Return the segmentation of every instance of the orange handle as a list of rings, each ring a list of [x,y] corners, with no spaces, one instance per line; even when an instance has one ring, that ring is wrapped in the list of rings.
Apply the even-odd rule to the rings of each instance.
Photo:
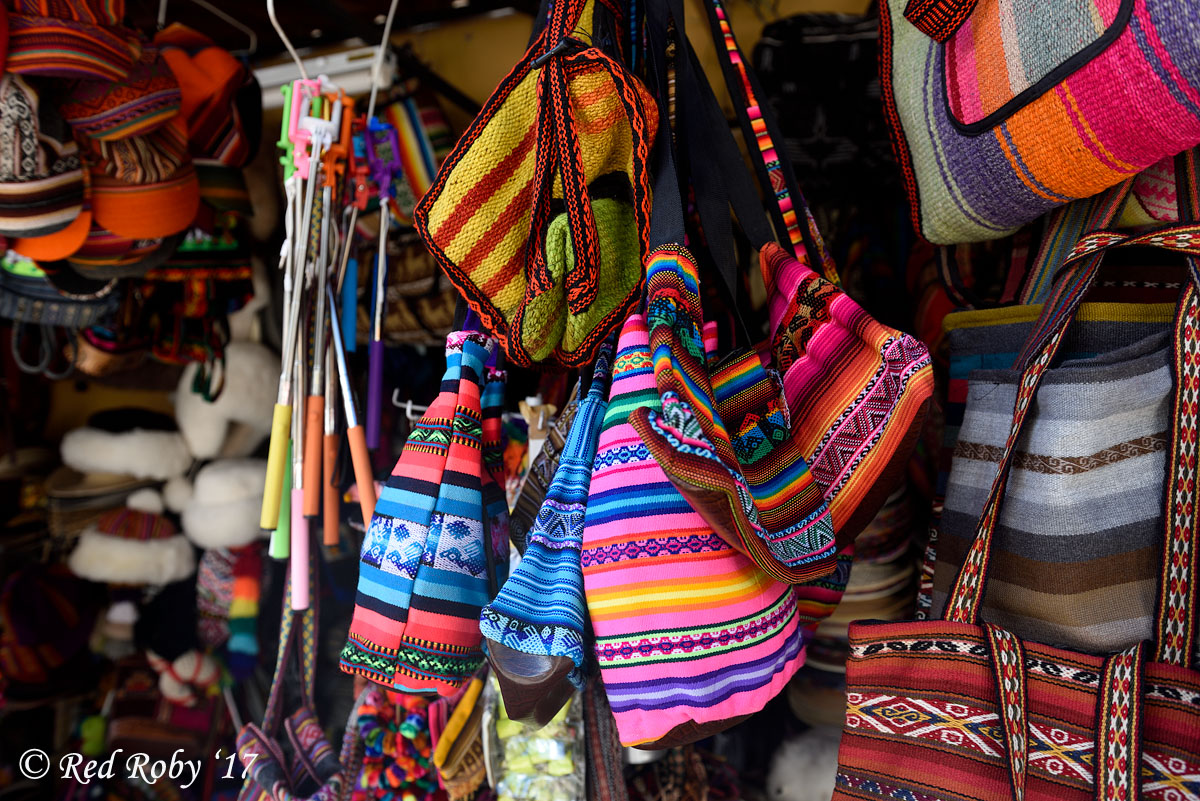
[[[322,485],[323,501],[323,543],[327,546],[333,546],[338,543],[339,535],[339,521],[340,501],[338,488],[334,483],[334,474],[338,450],[338,437],[334,434],[328,434],[324,436],[323,465],[324,481]]]
[[[357,487],[363,516],[364,526],[369,528],[376,501],[376,496],[374,483],[366,441],[364,428],[360,425],[347,430],[347,437],[349,442]]]
[[[322,464],[321,448],[323,425],[324,395],[312,395],[307,398],[305,428],[305,437],[303,459],[303,514],[307,517],[316,517],[320,511],[320,487]]]

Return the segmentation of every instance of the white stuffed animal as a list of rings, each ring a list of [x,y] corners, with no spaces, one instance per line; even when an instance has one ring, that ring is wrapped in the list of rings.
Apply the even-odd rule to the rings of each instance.
[[[837,756],[841,733],[839,728],[821,726],[813,728],[785,740],[773,755],[767,779],[767,801],[829,801],[833,795],[837,770]]]
[[[194,706],[208,689],[216,684],[220,677],[220,670],[215,660],[209,655],[196,650],[190,650],[171,662],[151,651],[147,651],[147,657],[151,666],[159,675],[159,689],[164,698],[174,703],[185,706]]]

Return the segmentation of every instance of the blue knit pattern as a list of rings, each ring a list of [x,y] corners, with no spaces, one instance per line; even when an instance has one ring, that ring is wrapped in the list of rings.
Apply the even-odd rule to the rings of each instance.
[[[607,342],[600,351],[591,388],[580,405],[565,443],[560,462],[528,537],[526,552],[495,600],[481,611],[480,626],[485,642],[494,641],[526,654],[569,657],[575,666],[567,676],[573,685],[582,689],[586,673],[584,632],[587,618],[581,563],[585,511],[601,425],[607,408],[613,349]]]

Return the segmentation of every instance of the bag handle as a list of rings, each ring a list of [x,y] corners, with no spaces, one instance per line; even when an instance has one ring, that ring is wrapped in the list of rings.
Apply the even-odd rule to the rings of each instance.
[[[659,146],[655,148],[653,209],[650,222],[650,249],[687,242],[679,175],[676,168],[670,112],[673,107],[680,111],[679,118],[690,134],[683,140],[689,147],[693,165],[697,156],[695,142],[702,139],[707,146],[706,158],[713,158],[714,148],[736,148],[717,107],[719,125],[715,128],[702,100],[694,93],[696,60],[682,29],[682,4],[677,0],[649,4],[647,10],[648,74],[655,79],[659,103]],[[738,287],[736,254],[733,250],[728,201],[720,177],[708,171],[694,171],[695,201],[703,223],[706,242],[725,291],[724,299],[746,343],[752,345],[754,341],[737,305]],[[736,212],[752,238],[761,236],[772,242],[771,234],[752,191],[740,197],[742,211]],[[674,93],[667,63],[668,46],[674,42]],[[675,23],[675,37],[671,38],[669,29],[672,18]],[[706,131],[718,132],[717,136],[703,136]],[[758,230],[751,227],[756,221]]]
[[[726,82],[761,188],[776,200],[769,206],[775,229],[781,240],[789,243],[794,256],[804,262],[806,253],[812,269],[830,282],[840,286],[840,281],[832,258],[823,240],[785,152],[777,146],[784,141],[772,110],[760,100],[764,95],[756,76],[749,67],[738,45],[722,0],[702,0],[710,25],[710,30]]]
[[[904,9],[903,16],[919,30],[934,40],[940,43],[947,41],[961,26],[974,10],[978,0],[909,0]]]
[[[284,717],[283,711],[284,689],[290,658],[294,653],[298,657],[301,681],[301,705],[311,707],[315,684],[319,611],[319,588],[317,575],[313,564],[315,548],[310,542],[308,569],[310,606],[302,611],[293,611],[290,604],[292,584],[292,572],[288,570],[283,594],[280,637],[272,683],[270,688],[261,729],[268,737],[276,737]]]
[[[1114,247],[1149,245],[1187,254],[1191,279],[1183,290],[1177,309],[1173,346],[1174,372],[1173,424],[1166,510],[1166,541],[1164,545],[1160,589],[1160,607],[1156,619],[1156,660],[1178,665],[1191,665],[1195,622],[1188,613],[1195,601],[1200,521],[1194,477],[1196,469],[1197,399],[1200,388],[1200,223],[1200,198],[1197,194],[1196,154],[1193,150],[1179,157],[1180,223],[1142,235],[1097,230],[1079,242],[1068,257],[1052,296],[1048,299],[1015,365],[1022,370],[1008,438],[990,491],[977,524],[976,535],[951,592],[944,617],[949,621],[978,625],[995,532],[1016,447],[1041,382],[1085,294],[1093,284],[1105,252]]]

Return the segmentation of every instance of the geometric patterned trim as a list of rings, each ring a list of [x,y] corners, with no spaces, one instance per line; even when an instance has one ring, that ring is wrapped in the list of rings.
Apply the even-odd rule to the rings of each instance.
[[[941,43],[949,39],[968,18],[976,5],[975,0],[909,0],[904,9],[903,15],[912,25],[935,41]]]
[[[1196,631],[1197,530],[1200,520],[1197,508],[1197,445],[1200,410],[1200,307],[1195,286],[1189,283],[1182,295],[1174,329],[1173,344],[1176,375],[1173,402],[1174,430],[1171,439],[1164,521],[1167,534],[1162,553],[1162,576],[1155,633],[1156,661],[1190,668]]]
[[[1024,471],[1050,475],[1077,475],[1126,460],[1166,450],[1168,445],[1168,432],[1164,431],[1118,443],[1088,455],[1065,457],[1019,452],[1014,456],[1013,467]],[[953,453],[954,458],[976,461],[999,462],[1003,455],[1003,449],[997,446],[960,440],[956,443]]]
[[[1104,666],[1097,727],[1096,792],[1097,801],[1139,801],[1141,796],[1140,783],[1142,707],[1142,670],[1146,643],[1140,643],[1107,659]]]
[[[986,624],[986,630],[991,650],[991,661],[996,680],[1008,757],[1010,779],[1014,801],[1025,801],[1029,738],[1028,723],[1026,714],[1027,702],[1024,649],[1021,641],[1010,632],[991,624]]]

